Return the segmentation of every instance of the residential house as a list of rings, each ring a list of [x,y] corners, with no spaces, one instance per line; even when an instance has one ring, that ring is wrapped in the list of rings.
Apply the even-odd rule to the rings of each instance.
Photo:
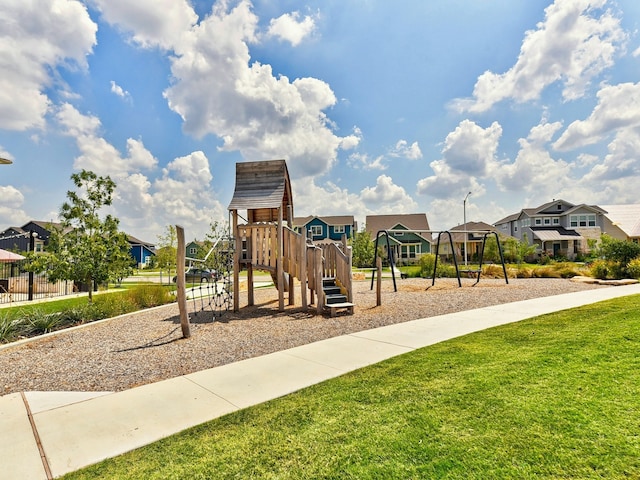
[[[315,242],[328,241],[340,241],[345,234],[348,239],[357,231],[357,224],[352,216],[311,216],[293,218],[293,229],[299,233],[306,231],[308,238]]]
[[[576,205],[566,201],[559,199],[544,204],[535,208],[526,208],[517,213],[508,216],[494,223],[500,234],[513,236],[520,241],[526,239],[529,244],[537,246],[537,254],[556,257],[561,256],[572,259],[579,254],[588,252],[589,246],[589,240],[598,240],[605,227],[605,210],[599,206],[582,204]]]
[[[198,259],[198,253],[205,248],[205,244],[201,241],[194,240],[190,242],[185,246],[185,253],[187,259]]]
[[[626,205],[602,205],[601,208],[605,211],[604,216],[604,221],[603,232],[619,240],[631,241],[637,243],[640,241],[640,204],[630,204]]]
[[[48,243],[52,228],[61,228],[61,224],[53,222],[35,221],[30,221],[21,227],[10,227],[0,233],[0,248],[11,251],[27,252],[31,250],[31,242],[33,242],[33,250],[40,253]]]
[[[130,235],[127,235],[127,239],[130,245],[130,252],[135,261],[138,268],[145,268],[151,263],[152,259],[155,255],[155,245],[138,239]]]
[[[453,244],[453,251],[458,259],[465,259],[465,246],[466,244],[467,260],[477,260],[481,251],[485,232],[493,232],[500,233],[495,226],[482,222],[467,222],[466,224],[462,224],[449,229],[451,235],[451,239],[444,233],[440,234],[440,243],[438,251],[438,255],[448,256],[452,255],[451,244]]]
[[[382,231],[388,231],[388,240],[391,253],[396,264],[416,262],[423,254],[431,252],[432,237],[427,217],[425,213],[415,214],[379,215],[371,215],[366,217],[366,230],[374,241],[378,237],[378,246],[387,246],[387,235]]]
[[[33,250],[37,252],[42,252],[48,244],[50,236],[53,230],[63,228],[60,223],[45,221],[30,221],[20,227],[11,227],[0,233],[0,248],[7,250],[14,251],[27,252],[31,250],[31,242],[33,236]],[[151,256],[155,255],[154,245],[140,240],[132,236],[128,235],[128,241],[130,245],[130,254],[135,259],[138,266],[148,265]]]

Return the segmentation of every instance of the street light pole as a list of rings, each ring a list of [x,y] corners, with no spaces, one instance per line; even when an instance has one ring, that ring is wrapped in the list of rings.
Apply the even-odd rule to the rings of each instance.
[[[464,233],[464,259],[465,267],[467,267],[467,232],[466,211],[466,203],[468,198],[471,194],[473,192],[468,192],[463,201],[463,211]]]

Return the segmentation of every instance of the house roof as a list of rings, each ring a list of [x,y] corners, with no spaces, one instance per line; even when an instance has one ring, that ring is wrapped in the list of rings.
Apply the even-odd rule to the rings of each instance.
[[[127,234],[127,238],[130,244],[135,245],[139,245],[151,248],[155,246],[154,244],[137,239],[137,238]]]
[[[494,221],[494,225],[499,225],[507,223],[509,223],[518,219],[521,214],[521,210],[520,212],[512,214],[502,219],[495,222]]]
[[[334,226],[347,225],[354,225],[354,216],[319,216],[311,215],[306,217],[297,217],[293,219],[293,226],[298,227],[306,225],[314,219],[316,218],[328,225]]]
[[[280,209],[292,205],[292,196],[289,176],[285,160],[271,160],[255,162],[240,162],[236,164],[236,183],[233,197],[229,205],[228,210]]]
[[[482,232],[483,231],[498,232],[497,228],[484,222],[467,222],[465,229],[465,224],[462,224],[449,229],[452,234],[452,241],[455,243],[459,243],[464,242],[464,236],[465,238],[464,230],[468,231],[471,236],[474,236],[474,233]],[[476,240],[481,240],[483,237],[475,237]],[[472,240],[469,237],[468,240]]]
[[[572,240],[579,240],[582,238],[580,234],[573,230],[568,230],[562,227],[531,227],[532,232],[534,237],[542,241]]]
[[[605,211],[605,215],[613,224],[619,228],[629,237],[640,237],[640,204],[629,204],[625,205],[604,205],[600,207]]]
[[[55,227],[59,229],[62,229],[62,224],[58,222],[46,221],[39,221],[33,220],[29,222],[28,222],[22,227],[23,229],[31,223],[35,224],[46,230],[51,230],[51,227]]]
[[[428,221],[425,213],[419,213],[415,214],[378,215],[371,215],[366,217],[366,229],[373,238],[380,230],[389,230],[401,226],[410,231],[421,231],[416,234],[422,237],[427,241],[431,243],[432,237]]]
[[[374,234],[381,230],[392,229],[398,225],[402,225],[409,230],[430,230],[429,224],[425,213],[419,213],[415,214],[378,215],[366,216],[366,230],[371,233]]]

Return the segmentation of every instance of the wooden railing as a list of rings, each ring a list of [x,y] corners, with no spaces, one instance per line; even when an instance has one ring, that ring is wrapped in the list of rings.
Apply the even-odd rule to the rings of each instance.
[[[351,248],[346,246],[346,237],[341,244],[327,244],[315,246],[309,243],[303,235],[287,227],[283,227],[282,250],[282,273],[278,272],[278,261],[279,241],[277,237],[277,226],[272,224],[248,224],[238,226],[238,234],[246,240],[246,251],[242,255],[241,263],[250,264],[255,268],[271,272],[277,287],[281,275],[287,274],[289,282],[285,287],[289,292],[289,303],[293,305],[293,279],[296,278],[311,291],[310,303],[314,303],[314,293],[317,297],[316,305],[320,313],[324,307],[323,277],[332,277],[336,279],[336,283],[346,291],[348,302],[353,301],[351,260],[352,260]],[[302,306],[307,308],[307,288],[302,288]]]
[[[351,247],[347,246],[345,237],[340,245],[335,243],[321,245],[324,259],[322,277],[331,277],[335,278],[337,284],[346,291],[347,301],[351,303],[353,299],[352,282],[352,252]]]

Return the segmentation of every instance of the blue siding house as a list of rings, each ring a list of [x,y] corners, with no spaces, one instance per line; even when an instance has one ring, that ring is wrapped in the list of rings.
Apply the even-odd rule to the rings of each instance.
[[[357,225],[353,216],[310,216],[294,218],[293,223],[294,230],[300,233],[306,231],[307,237],[313,241],[340,241],[345,234],[348,239],[357,231]]]
[[[127,235],[127,238],[130,245],[130,252],[131,256],[135,259],[136,264],[139,268],[143,268],[149,265],[153,256],[155,256],[155,246],[147,242],[142,241],[130,235]]]

